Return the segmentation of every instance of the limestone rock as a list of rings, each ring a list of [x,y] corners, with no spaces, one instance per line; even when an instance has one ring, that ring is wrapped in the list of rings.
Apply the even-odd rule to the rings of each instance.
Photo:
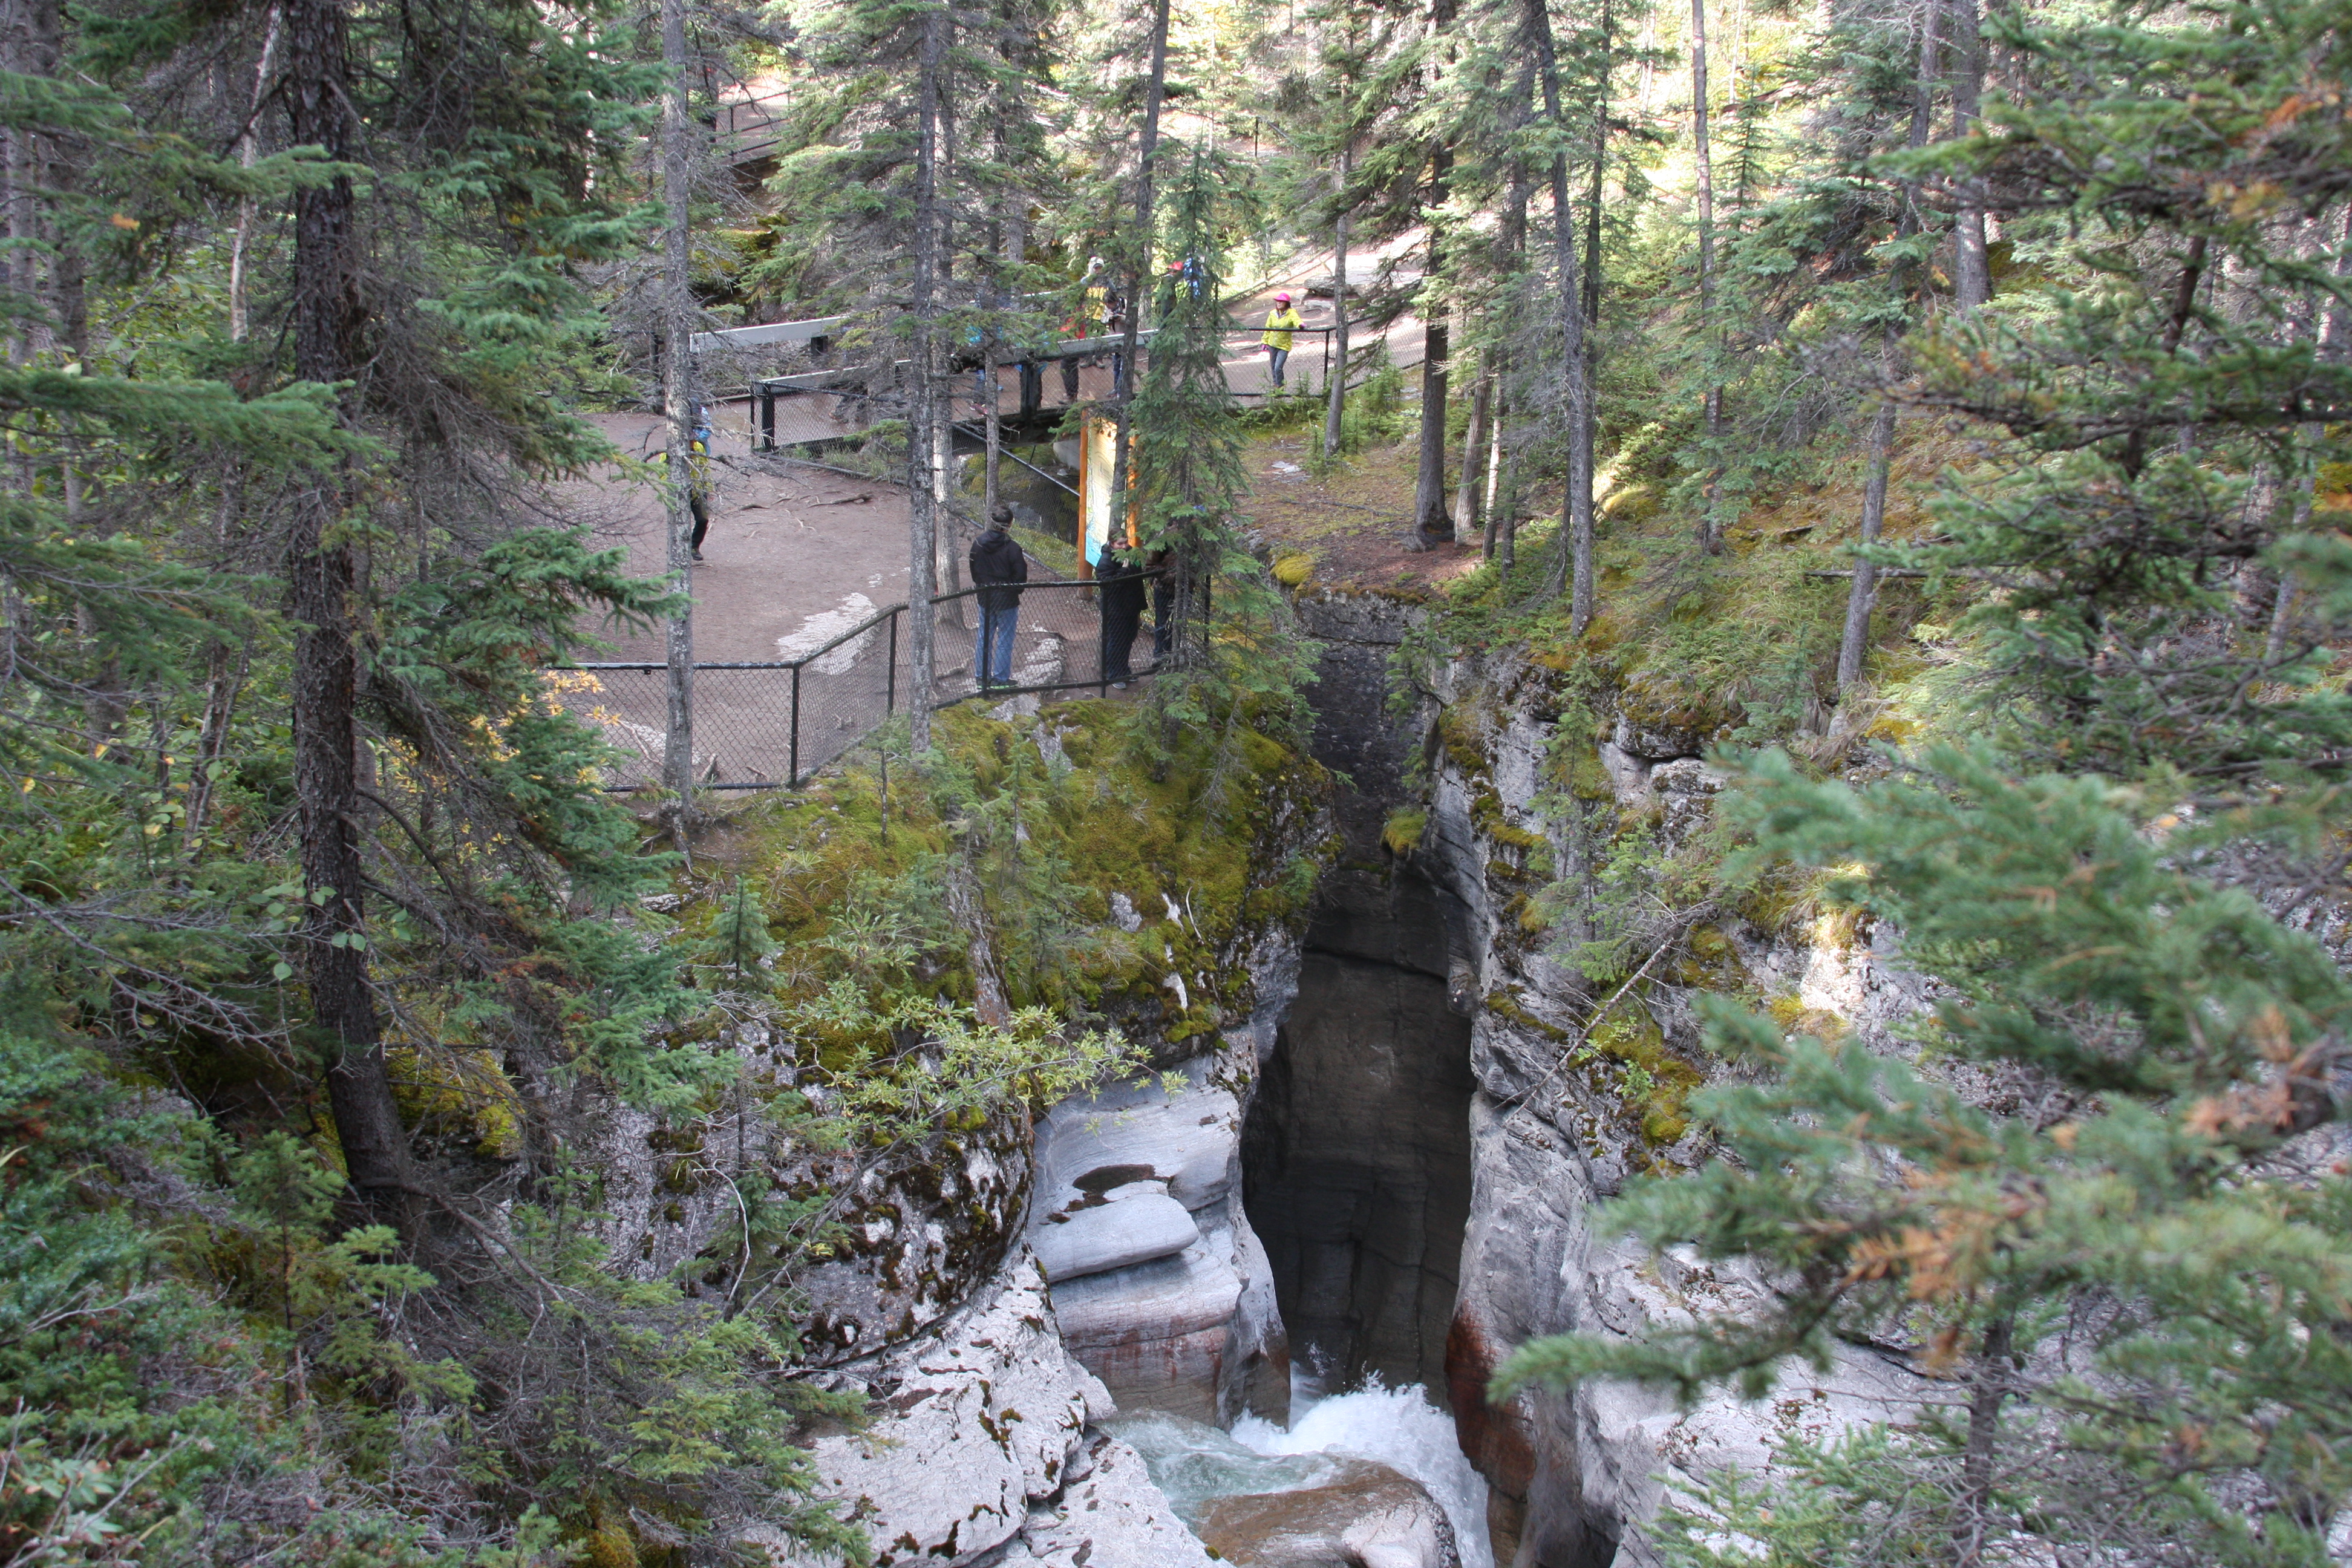
[[[917,1563],[964,1563],[1024,1529],[1034,1503],[1055,1495],[1089,1416],[1089,1393],[1063,1352],[1040,1268],[1026,1257],[1008,1270],[1002,1289],[944,1320],[935,1331],[850,1370],[877,1405],[867,1430],[823,1436],[810,1450],[822,1494],[855,1506],[876,1547],[876,1568]]]
[[[1244,1285],[1229,1264],[1198,1243],[1177,1255],[1118,1271],[1086,1275],[1058,1285],[1053,1294],[1064,1346],[1103,1382],[1123,1410],[1165,1409],[1212,1424],[1218,1419],[1220,1385],[1228,1351],[1228,1330],[1237,1313]]]
[[[1249,957],[1258,1004],[1247,1026],[1231,1031],[1221,1050],[1182,1063],[1167,1080],[1114,1085],[1057,1106],[1039,1122],[1035,1156],[1038,1177],[1028,1238],[1047,1262],[1067,1346],[1129,1412],[1163,1408],[1210,1422],[1231,1419],[1249,1408],[1279,1421],[1287,1415],[1288,1353],[1265,1254],[1243,1209],[1239,1181],[1240,1097],[1256,1070],[1260,1034],[1269,1037],[1296,988],[1298,961],[1295,941],[1263,941]]]
[[[1112,1436],[1096,1434],[1080,1458],[1088,1467],[1054,1506],[1034,1510],[998,1563],[1003,1568],[1034,1564],[1060,1568],[1213,1568],[1213,1562],[1202,1542],[1177,1520],[1137,1451]]]
[[[1459,1568],[1454,1534],[1442,1509],[1419,1484],[1386,1465],[1350,1458],[1340,1462],[1338,1475],[1326,1483],[1297,1490],[1215,1498],[1200,1506],[1197,1529],[1201,1537],[1223,1560],[1249,1568]]]
[[[1230,1089],[1206,1082],[1206,1065],[1196,1061],[1184,1068],[1186,1088],[1171,1097],[1158,1081],[1111,1084],[1089,1095],[1074,1098],[1050,1111],[1038,1131],[1037,1208],[1048,1216],[1087,1197],[1143,1179],[1165,1181],[1171,1195],[1192,1211],[1223,1199],[1237,1175],[1234,1155],[1240,1120],[1239,1101]]]
[[[1258,1089],[1247,1130],[1253,1205],[1292,1345],[1342,1388],[1377,1372],[1391,1386],[1439,1384],[1468,1200],[1468,1046],[1474,1026],[1453,1008],[1443,956],[1387,939],[1378,910],[1339,931],[1320,921],[1310,931],[1297,1009]],[[1394,956],[1358,957],[1365,948]]]
[[[1053,1284],[1178,1254],[1200,1239],[1201,1230],[1185,1206],[1158,1191],[1154,1191],[1120,1199],[1119,1194],[1134,1192],[1133,1187],[1120,1189],[1095,1205],[1068,1210],[1031,1232],[1031,1243]]]

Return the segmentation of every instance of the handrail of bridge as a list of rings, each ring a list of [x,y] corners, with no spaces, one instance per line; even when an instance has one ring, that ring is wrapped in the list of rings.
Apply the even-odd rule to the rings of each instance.
[[[746,348],[804,342],[819,342],[835,335],[853,319],[848,314],[722,329],[693,334],[690,341],[691,351],[699,353],[724,348]]]

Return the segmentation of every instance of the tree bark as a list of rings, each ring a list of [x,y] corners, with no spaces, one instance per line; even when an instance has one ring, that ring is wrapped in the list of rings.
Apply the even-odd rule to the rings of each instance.
[[[1502,353],[1497,350],[1489,372],[1490,386],[1486,450],[1477,460],[1483,468],[1483,492],[1481,509],[1484,518],[1483,558],[1488,561],[1496,560],[1498,547],[1498,501],[1503,448],[1502,432],[1507,407],[1507,390],[1503,384],[1507,367]]]
[[[1705,0],[1692,0],[1692,73],[1694,96],[1693,117],[1700,318],[1701,333],[1711,335],[1714,330],[1715,275],[1712,164],[1708,107],[1708,51]],[[1711,378],[1704,398],[1706,434],[1711,442],[1720,438],[1722,416],[1722,387]],[[1709,550],[1718,547],[1712,514],[1716,484],[1709,482],[1708,516],[1701,521]]]
[[[1133,251],[1129,259],[1127,309],[1123,336],[1123,369],[1117,393],[1111,510],[1107,547],[1123,546],[1121,521],[1129,512],[1130,406],[1136,376],[1142,301],[1140,277],[1149,260],[1153,231],[1155,163],[1164,89],[1171,12],[1170,0],[1157,0],[1150,47],[1145,118],[1139,147]]]
[[[1486,503],[1490,555],[1499,563],[1499,574],[1506,582],[1516,562],[1516,535],[1518,507],[1516,447],[1505,458],[1505,432],[1514,402],[1507,378],[1512,369],[1507,356],[1497,356],[1498,402],[1493,415]],[[1512,309],[1515,318],[1521,305],[1517,278],[1524,271],[1531,183],[1525,159],[1515,154],[1508,164],[1507,205],[1500,223],[1499,249],[1513,275]],[[1520,128],[1533,88],[1531,60],[1524,66],[1511,100],[1514,107],[1510,123],[1514,132]]]
[[[1481,528],[1481,469],[1493,392],[1494,375],[1490,365],[1483,367],[1474,384],[1454,508],[1453,525],[1456,538],[1465,540],[1475,536]],[[1491,557],[1491,541],[1485,553]]]
[[[1446,258],[1436,216],[1448,199],[1454,159],[1451,146],[1443,140],[1433,140],[1428,153],[1429,182],[1420,209],[1429,231],[1427,272],[1422,285],[1425,343],[1422,366],[1418,461],[1414,506],[1414,543],[1425,549],[1455,538],[1445,493],[1445,432],[1449,378],[1450,336],[1443,301]],[[1432,0],[1429,26],[1433,46],[1454,22],[1453,0]]]
[[[1585,311],[1590,327],[1598,329],[1602,292],[1601,258],[1604,192],[1613,68],[1612,8],[1609,0],[1602,0],[1600,21],[1601,51],[1591,152],[1591,177],[1588,191],[1583,281]],[[1594,347],[1594,338],[1588,336],[1588,353]]]
[[[1884,395],[1874,416],[1869,437],[1865,485],[1859,542],[1864,551],[1877,542],[1883,526],[1889,479],[1892,437],[1896,409],[1891,397]],[[1874,598],[1877,565],[1864,554],[1856,558],[1837,667],[1836,684],[1841,698],[1859,682]]]
[[[356,707],[360,668],[350,615],[355,560],[339,529],[348,499],[341,472],[310,475],[295,498],[288,555],[290,613],[299,625],[293,657],[294,767],[306,910],[301,946],[314,1034],[349,1180],[366,1207],[414,1228],[410,1151],[387,1076],[365,945]],[[360,289],[354,190],[348,178],[299,190],[295,197],[294,366],[299,377],[321,384],[350,383],[362,368],[368,309]],[[284,15],[288,106],[295,144],[319,146],[331,161],[350,161],[356,130],[348,104],[348,37],[344,0],[289,0]],[[343,417],[353,417],[359,395],[342,393]]]
[[[1982,306],[1990,298],[1990,287],[1983,182],[1972,176],[1958,181],[1955,229],[1955,293],[1958,310],[1964,316]],[[1952,80],[1953,113],[1951,134],[1956,140],[1974,134],[1980,116],[1980,101],[1985,68],[1984,46],[1976,0],[1948,0],[1957,60]]]
[[[1327,458],[1336,457],[1341,442],[1349,349],[1348,316],[1349,216],[1343,205],[1335,224],[1335,278],[1334,288],[1333,369],[1326,387],[1327,404],[1324,436],[1324,452]],[[1352,145],[1342,148],[1339,176],[1339,199],[1344,203],[1352,172]]]
[[[914,245],[914,384],[908,440],[909,516],[909,707],[912,745],[919,754],[930,747],[933,691],[936,680],[936,611],[939,522],[935,476],[935,431],[938,418],[937,317],[942,246],[939,174],[942,76],[946,68],[950,16],[944,6],[933,5],[924,14],[919,66],[916,227]]]
[[[1962,1457],[1961,1483],[1953,1527],[1955,1568],[1979,1568],[1992,1524],[1990,1510],[2001,1411],[2008,1393],[2008,1370],[2003,1364],[2010,1357],[2012,1328],[2009,1317],[2001,1315],[1986,1327],[1978,1356],[1969,1405],[1968,1434]]]
[[[1578,636],[1590,621],[1595,602],[1591,570],[1593,521],[1592,408],[1585,341],[1585,313],[1577,258],[1575,205],[1570,194],[1557,58],[1546,0],[1527,0],[1525,14],[1534,50],[1546,111],[1560,139],[1550,170],[1563,357],[1567,384],[1567,427],[1570,466],[1563,505],[1561,554],[1546,594],[1557,595],[1572,572],[1571,620]]]
[[[1590,626],[1597,608],[1594,555],[1597,524],[1593,498],[1597,412],[1589,390],[1597,381],[1596,353],[1601,291],[1602,205],[1607,151],[1612,46],[1610,4],[1604,0],[1601,8],[1601,58],[1593,132],[1591,180],[1589,187],[1582,287],[1582,307],[1587,328],[1583,340],[1582,382],[1588,390],[1581,426],[1574,434],[1573,471],[1581,477],[1581,517],[1571,526],[1571,635],[1581,637]]]
[[[240,197],[232,241],[228,285],[231,341],[243,342],[249,331],[246,273],[252,229],[258,214],[254,197]],[[268,96],[279,44],[282,18],[281,8],[273,5],[268,13],[263,46],[257,69],[254,95],[246,127],[238,138],[236,150],[241,167],[251,169],[257,160],[257,122]]]
[[[665,215],[661,314],[667,515],[667,564],[672,590],[682,601],[666,626],[667,709],[663,773],[664,790],[672,796],[672,827],[681,849],[694,814],[693,658],[691,582],[693,521],[690,500],[697,479],[691,445],[694,424],[691,340],[694,322],[689,289],[690,121],[683,0],[662,0],[662,32],[665,71],[662,152]]]

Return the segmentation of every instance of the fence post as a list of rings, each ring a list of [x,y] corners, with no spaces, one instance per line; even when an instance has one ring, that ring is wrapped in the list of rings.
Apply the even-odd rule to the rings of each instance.
[[[896,661],[898,645],[898,610],[894,608],[889,615],[888,656],[886,668],[886,719],[895,712]]]
[[[795,663],[792,669],[792,717],[789,748],[789,787],[796,787],[801,779],[798,765],[803,665]]]

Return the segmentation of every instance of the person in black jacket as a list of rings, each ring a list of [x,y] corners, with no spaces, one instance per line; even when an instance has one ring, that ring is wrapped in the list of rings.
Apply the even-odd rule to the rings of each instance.
[[[1147,569],[1140,556],[1106,544],[1097,566],[1097,577],[1100,586],[1101,664],[1102,679],[1114,688],[1123,689],[1132,679],[1130,661],[1132,645],[1139,632],[1147,598]]]
[[[971,544],[968,562],[981,611],[973,663],[974,678],[981,689],[1011,683],[1012,661],[1022,588],[1027,578],[1026,556],[1006,531],[1014,518],[1010,507],[1000,505],[991,516],[991,526]]]

